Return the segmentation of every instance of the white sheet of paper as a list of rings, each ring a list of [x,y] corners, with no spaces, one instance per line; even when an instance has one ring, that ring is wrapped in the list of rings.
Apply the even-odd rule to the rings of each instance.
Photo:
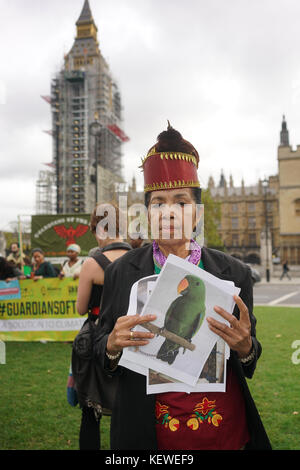
[[[146,394],[153,394],[171,392],[183,392],[187,393],[200,392],[226,392],[227,365],[228,345],[221,338],[217,341],[216,374],[219,381],[209,381],[203,377],[200,376],[194,388],[184,383],[177,381],[166,376],[163,376],[160,382],[160,376],[156,376],[154,380],[152,379],[150,384],[150,376],[155,372],[149,370],[147,376],[147,387]]]
[[[158,276],[159,275],[152,275],[143,278],[134,283],[132,286],[130,294],[129,305],[127,315],[132,315],[141,314],[143,308],[150,294],[151,294]],[[120,360],[119,365],[127,368],[133,371],[146,376],[148,375],[148,368],[144,367],[141,365],[131,361],[129,361],[125,358],[126,354],[124,354],[125,350],[124,350]]]
[[[219,321],[224,321],[213,309],[215,305],[219,305],[227,311],[232,313],[234,305],[233,295],[238,295],[240,290],[231,282],[221,280],[185,260],[173,255],[169,255],[168,259],[156,281],[151,295],[146,301],[141,314],[156,314],[158,319],[152,323],[161,328],[164,326],[164,319],[168,308],[172,301],[178,297],[177,286],[182,279],[188,274],[196,275],[205,283],[206,291],[206,309],[205,316],[215,317]],[[181,348],[175,360],[171,365],[155,357],[160,347],[165,340],[162,336],[156,336],[148,345],[138,348],[124,348],[122,359],[123,365],[125,360],[147,369],[152,369],[193,387],[197,382],[202,369],[217,339],[217,335],[210,330],[206,321],[203,321],[200,329],[192,339],[192,343],[197,347],[194,351],[186,350],[183,355]],[[142,326],[135,328],[143,331]]]

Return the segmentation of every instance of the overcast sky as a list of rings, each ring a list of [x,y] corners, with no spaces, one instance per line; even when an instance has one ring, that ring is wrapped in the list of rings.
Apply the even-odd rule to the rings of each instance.
[[[239,186],[243,177],[246,185],[254,184],[260,178],[277,173],[277,151],[282,114],[286,115],[292,146],[300,145],[300,70],[299,33],[300,1],[295,0],[89,0],[97,27],[100,48],[120,89],[124,110],[123,129],[131,140],[123,146],[124,176],[128,182],[136,174],[138,185],[142,190],[142,176],[137,168],[149,147],[155,143],[157,135],[166,128],[167,120],[188,140],[192,142],[200,154],[199,176],[202,186],[206,186],[210,174],[218,181],[223,168],[227,180],[232,173],[235,185]],[[32,214],[35,210],[35,184],[40,170],[47,169],[43,164],[52,161],[52,138],[42,131],[51,129],[50,107],[39,96],[50,94],[50,80],[63,64],[63,57],[72,47],[76,30],[75,25],[85,0],[0,0],[0,40],[1,44],[0,105],[0,196],[1,200],[0,229],[7,229],[9,221],[16,220],[18,214]]]

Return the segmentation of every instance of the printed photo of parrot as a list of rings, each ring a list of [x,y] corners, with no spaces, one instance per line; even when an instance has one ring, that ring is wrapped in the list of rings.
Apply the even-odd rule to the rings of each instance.
[[[180,296],[175,299],[170,305],[166,314],[163,328],[190,342],[193,336],[199,331],[205,315],[205,285],[203,281],[194,275],[187,275],[178,283],[177,291]],[[180,345],[168,339],[166,339],[160,348],[156,357],[170,364],[173,363],[179,351]]]

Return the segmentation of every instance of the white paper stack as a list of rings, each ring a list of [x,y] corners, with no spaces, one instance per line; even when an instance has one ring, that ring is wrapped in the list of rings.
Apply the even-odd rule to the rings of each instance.
[[[235,286],[233,282],[221,280],[200,268],[174,255],[169,255],[166,262],[159,275],[150,276],[137,281],[132,287],[127,315],[137,315],[153,314],[158,317],[151,323],[163,331],[166,314],[171,304],[183,295],[177,293],[177,288],[180,282],[188,275],[195,276],[204,282],[205,290],[204,297],[199,302],[202,306],[204,318],[199,329],[190,340],[194,350],[179,347],[177,356],[171,364],[157,357],[158,352],[166,338],[160,334],[156,335],[146,346],[125,348],[119,364],[147,377],[147,394],[168,392],[172,391],[189,393],[193,392],[226,391],[226,365],[230,352],[228,345],[217,335],[210,330],[205,317],[212,317],[221,322],[228,323],[214,311],[214,306],[219,306],[232,315],[235,303],[233,297],[239,294],[240,289]],[[139,324],[135,329],[141,331],[146,330]],[[188,321],[188,317],[181,320]]]

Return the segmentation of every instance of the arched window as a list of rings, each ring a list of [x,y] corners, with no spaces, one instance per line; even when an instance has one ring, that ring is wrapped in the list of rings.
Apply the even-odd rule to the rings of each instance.
[[[299,198],[294,201],[295,207],[295,214],[296,216],[300,216],[300,198]]]

